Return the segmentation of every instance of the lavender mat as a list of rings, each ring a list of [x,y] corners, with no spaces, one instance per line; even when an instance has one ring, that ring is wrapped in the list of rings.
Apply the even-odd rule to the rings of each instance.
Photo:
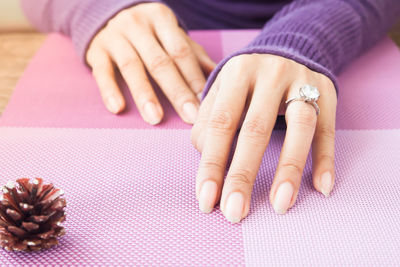
[[[284,216],[276,215],[267,201],[269,191],[275,169],[271,166],[277,166],[280,149],[284,136],[278,133],[274,134],[271,143],[272,147],[265,154],[254,189],[254,195],[251,208],[252,212],[242,225],[246,264],[250,266],[270,265],[275,266],[398,266],[400,262],[400,178],[400,130],[337,130],[335,156],[336,178],[335,187],[328,199],[314,189],[312,183],[310,154],[305,168],[301,188],[295,206]]]
[[[189,130],[66,129],[2,128],[0,135],[0,150],[8,152],[0,154],[1,183],[19,176],[43,176],[65,190],[68,203],[66,226],[69,232],[61,240],[61,245],[47,251],[36,253],[11,253],[0,249],[0,264],[40,264],[157,265],[257,265],[396,265],[400,260],[398,250],[400,242],[400,190],[398,161],[400,163],[400,130],[360,131],[338,131],[336,152],[337,182],[330,198],[326,198],[312,188],[310,159],[307,164],[297,203],[285,216],[273,212],[267,197],[284,135],[283,131],[275,131],[265,155],[255,188],[251,213],[241,224],[233,225],[226,221],[218,209],[208,215],[199,213],[194,193],[194,177],[200,155],[188,144]]]
[[[244,252],[240,225],[233,225],[225,220],[219,210],[210,215],[203,214],[199,211],[194,192],[195,178],[199,154],[189,143],[189,130],[100,130],[13,128],[1,128],[0,135],[0,183],[3,184],[18,177],[42,177],[66,191],[67,207],[66,235],[61,240],[61,244],[52,250],[36,253],[13,253],[0,249],[0,264],[16,264],[117,265],[171,265],[176,266],[191,265],[244,264]]]

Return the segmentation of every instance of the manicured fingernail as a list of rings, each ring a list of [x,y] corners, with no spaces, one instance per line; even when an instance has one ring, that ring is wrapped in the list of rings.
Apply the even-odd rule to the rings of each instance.
[[[191,102],[188,102],[183,105],[183,111],[189,123],[194,123],[197,117],[198,112],[198,108]]]
[[[320,185],[320,189],[323,194],[327,197],[329,197],[330,191],[331,193],[332,181],[332,176],[330,172],[328,170],[321,175]]]
[[[118,113],[120,109],[120,102],[116,99],[118,98],[113,97],[109,97],[107,100],[107,106],[109,110],[113,113]]]
[[[161,120],[161,115],[156,106],[153,102],[149,102],[145,104],[144,108],[144,112],[146,117],[146,121],[151,124],[153,125],[158,124]]]
[[[244,206],[244,198],[241,192],[234,192],[232,193],[231,193],[226,203],[226,206],[224,214],[227,220],[233,223],[237,223],[241,220]]]
[[[202,186],[200,191],[199,198],[199,207],[201,211],[205,213],[209,213],[213,210],[217,193],[217,184],[213,181],[205,181]]]
[[[280,214],[284,214],[287,210],[288,209],[293,195],[294,189],[291,183],[289,182],[283,182],[279,187],[275,195],[273,206],[274,210],[278,213]]]

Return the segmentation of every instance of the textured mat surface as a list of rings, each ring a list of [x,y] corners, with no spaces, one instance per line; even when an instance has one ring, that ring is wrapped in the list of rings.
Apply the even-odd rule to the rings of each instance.
[[[278,161],[280,147],[283,142],[283,135],[275,134],[271,143],[272,147],[265,155],[254,189],[254,196],[252,200],[252,213],[242,225],[246,263],[251,266],[259,266],[263,264],[279,266],[397,266],[400,261],[400,179],[400,130],[338,130],[336,138],[336,155],[335,159],[336,175],[335,187],[328,199],[313,189],[311,171],[311,158],[309,157],[304,173],[299,196],[294,207],[284,216],[276,215],[267,200],[274,171],[274,167]]]
[[[69,129],[1,128],[0,149],[8,152],[0,154],[1,183],[18,176],[45,177],[65,190],[68,202],[66,227],[68,232],[61,240],[61,245],[47,251],[29,254],[0,251],[0,263],[95,264],[128,264],[147,265],[151,264],[194,265],[241,264],[258,265],[262,263],[296,265],[358,264],[362,265],[397,264],[400,260],[398,246],[400,242],[400,184],[398,178],[400,174],[400,130],[362,131],[338,131],[336,153],[337,179],[335,187],[330,198],[326,198],[312,188],[310,159],[306,166],[300,192],[295,206],[284,216],[276,214],[269,205],[268,194],[284,135],[284,131],[275,131],[265,155],[255,188],[251,213],[241,224],[233,225],[226,221],[218,209],[208,216],[199,212],[194,192],[194,181],[199,155],[188,143],[189,130]]]
[[[125,265],[134,263],[138,265],[171,265],[175,266],[192,265],[244,264],[244,251],[240,225],[233,225],[225,220],[219,209],[210,215],[201,214],[194,194],[195,174],[199,158],[198,152],[189,144],[189,130],[98,130],[11,128],[2,128],[0,132],[0,151],[8,151],[0,154],[0,179],[1,185],[17,177],[42,177],[66,191],[67,207],[66,235],[61,240],[61,245],[48,251],[28,254],[24,253],[11,253],[0,249],[0,264],[22,263],[63,264],[78,264]]]

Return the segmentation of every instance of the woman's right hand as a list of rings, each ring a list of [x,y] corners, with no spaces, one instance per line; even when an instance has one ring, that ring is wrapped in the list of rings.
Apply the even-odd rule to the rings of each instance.
[[[216,64],[210,59],[202,47],[191,39],[179,25],[174,13],[166,5],[158,3],[142,3],[121,11],[116,16],[109,20],[106,26],[93,38],[86,55],[86,60],[92,69],[93,75],[99,87],[103,101],[109,111],[116,114],[122,111],[125,107],[125,100],[116,82],[114,66],[118,68],[127,84],[136,105],[143,119],[147,122],[154,125],[160,122],[163,116],[163,110],[147,76],[146,70],[157,83],[169,100],[180,117],[187,123],[194,123],[198,113],[199,101],[197,96],[201,93],[206,81],[205,75],[212,71]]]

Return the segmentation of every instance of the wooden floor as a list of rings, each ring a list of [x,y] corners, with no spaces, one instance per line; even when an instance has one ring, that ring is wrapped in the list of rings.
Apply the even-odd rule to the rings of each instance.
[[[0,114],[2,113],[6,105],[19,78],[32,57],[43,42],[45,38],[45,34],[30,32],[28,33],[0,33]],[[400,24],[391,31],[390,35],[400,47]]]
[[[2,113],[6,105],[19,78],[30,60],[45,39],[45,35],[37,33],[1,33],[0,36],[0,114]]]

